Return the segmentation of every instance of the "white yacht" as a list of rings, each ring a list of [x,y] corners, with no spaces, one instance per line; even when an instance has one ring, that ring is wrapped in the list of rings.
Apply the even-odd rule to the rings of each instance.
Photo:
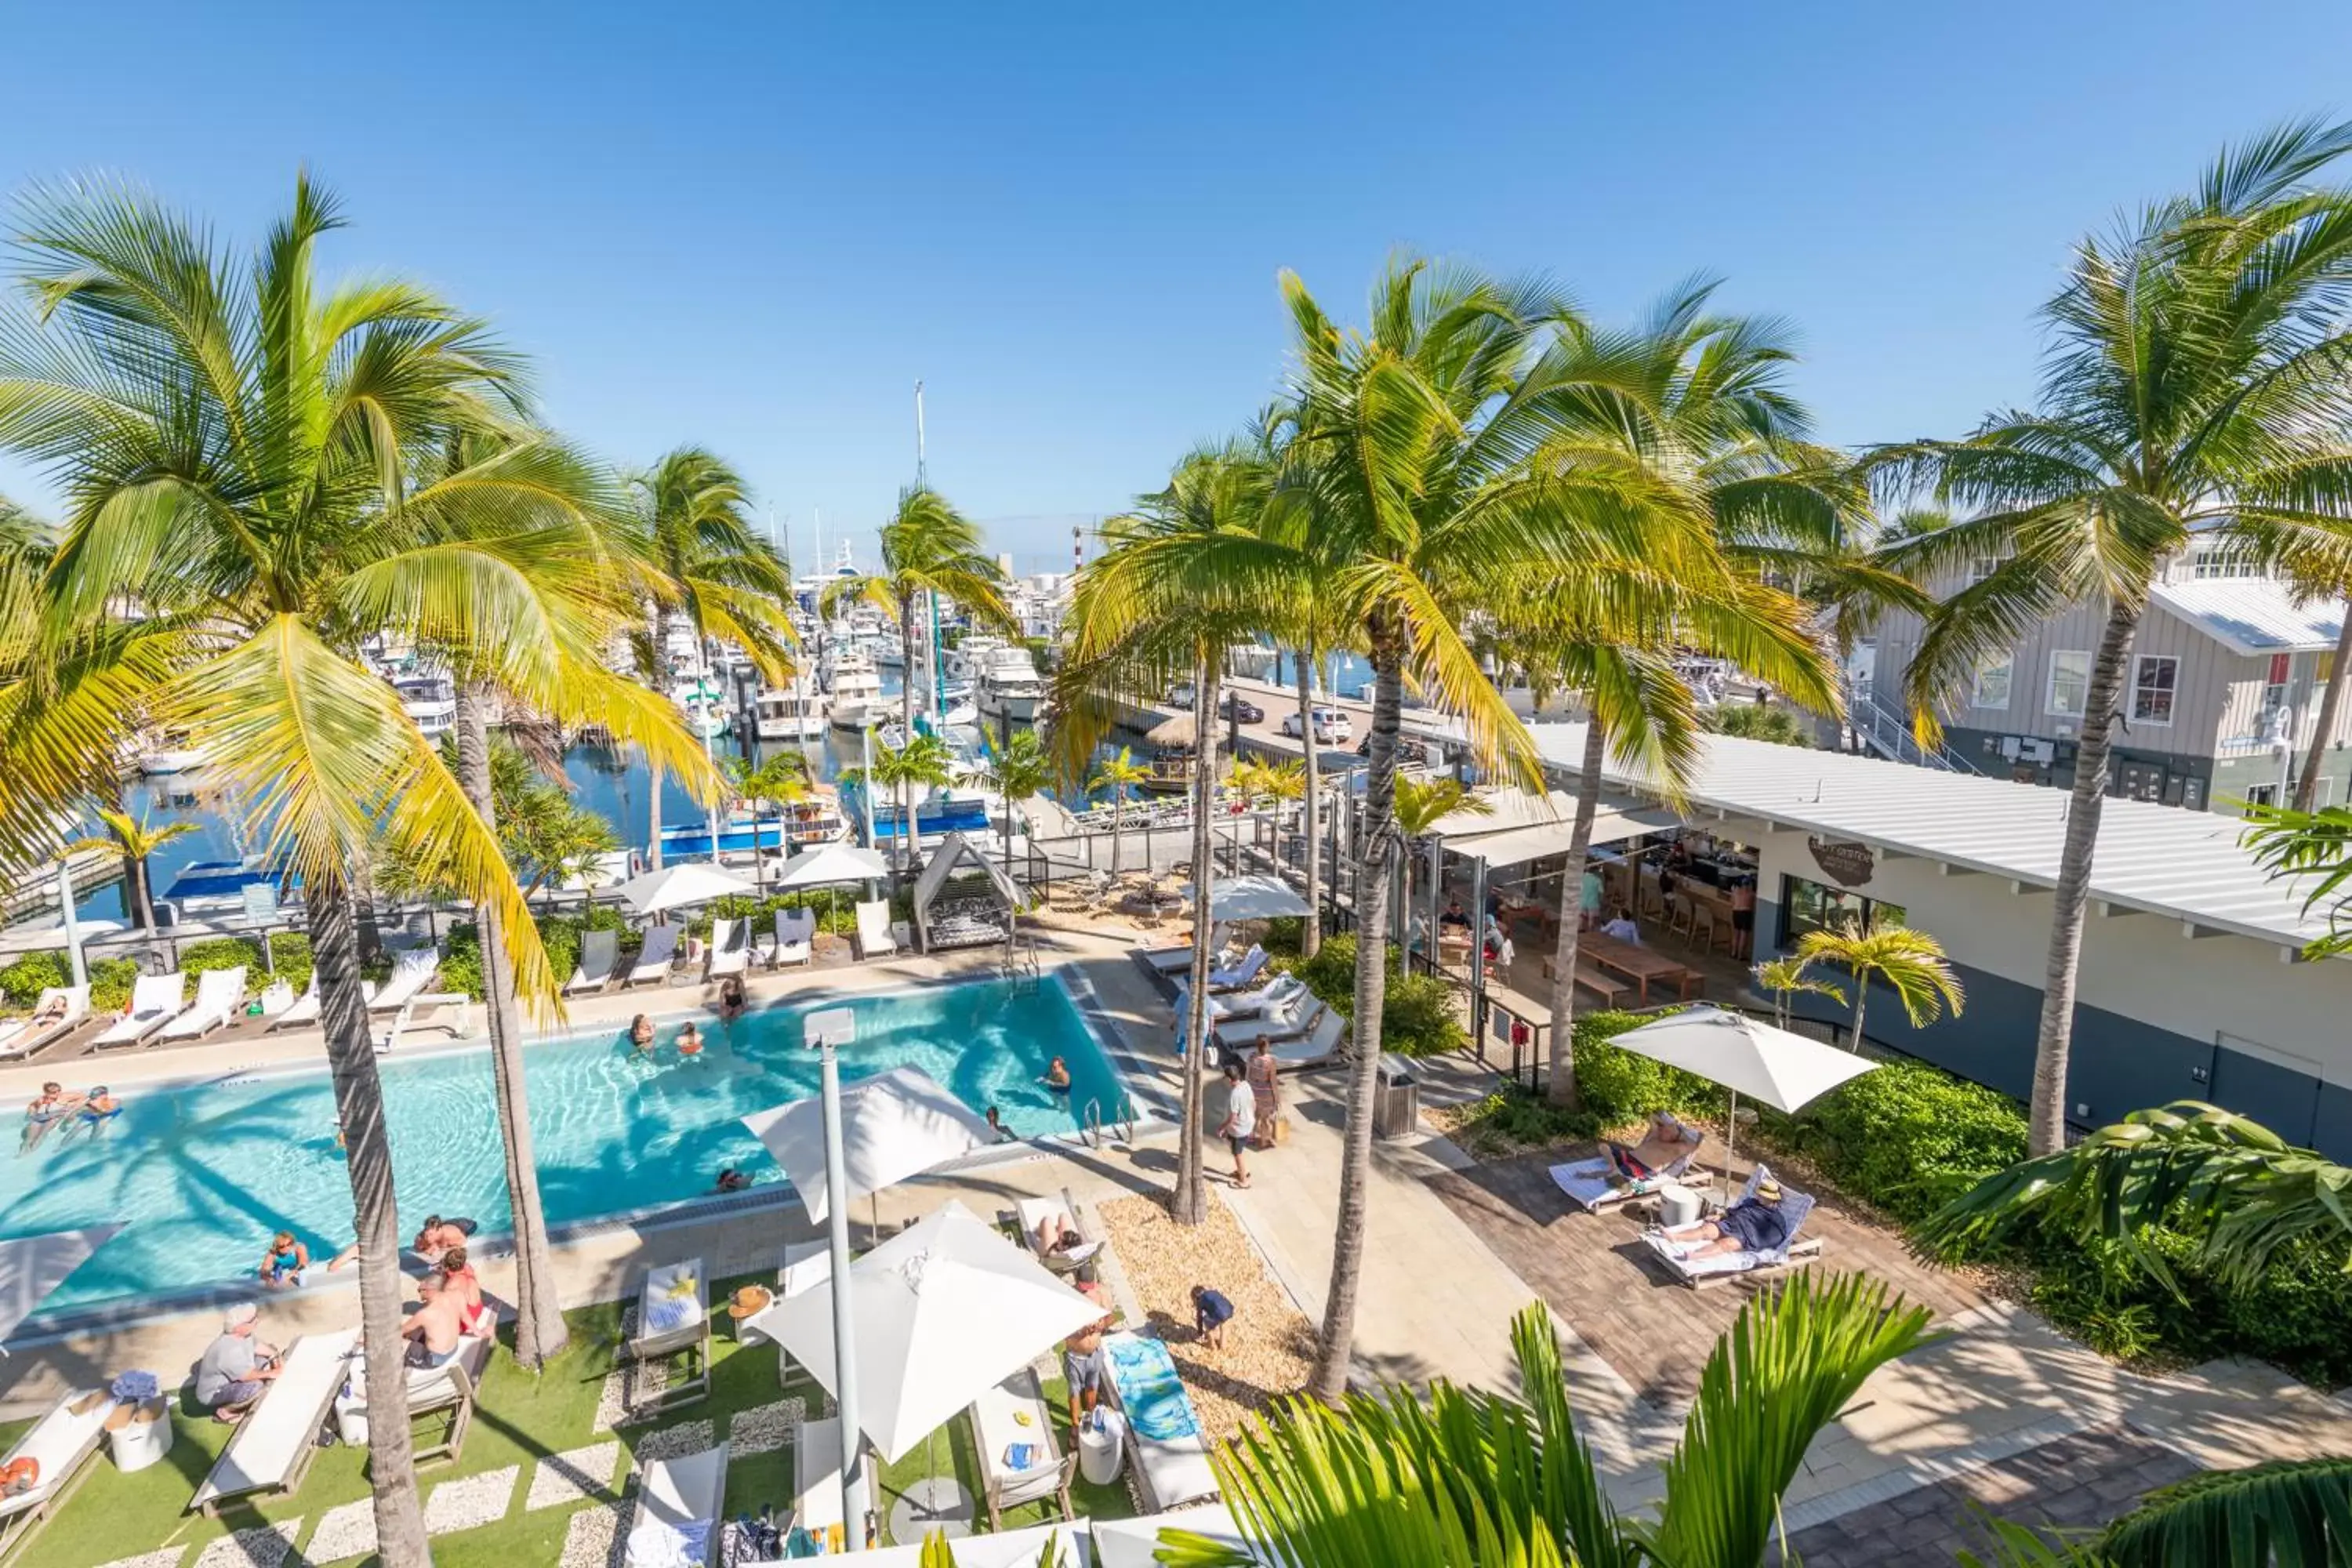
[[[725,734],[731,724],[722,694],[715,685],[699,680],[682,680],[673,686],[670,695],[683,713],[689,731],[699,737],[713,738]]]
[[[755,697],[754,712],[755,734],[758,740],[800,742],[822,739],[827,727],[828,699],[812,679],[803,676],[788,688],[763,688]]]
[[[1003,638],[989,634],[969,633],[955,647],[947,650],[944,660],[944,669],[952,697],[955,686],[976,687],[987,657],[1006,646]]]
[[[186,745],[167,738],[166,742],[140,752],[136,758],[136,765],[141,773],[147,776],[163,776],[194,771],[205,766],[209,755],[202,749]]]
[[[977,707],[982,717],[993,721],[1004,720],[1025,724],[1034,722],[1046,698],[1046,687],[1026,647],[1001,645],[986,652],[977,676]]]
[[[830,722],[835,729],[854,732],[872,727],[890,716],[894,706],[884,697],[880,679],[871,658],[861,647],[838,647],[831,659],[827,684],[830,700]]]
[[[445,675],[424,674],[403,676],[393,682],[410,718],[427,739],[436,739],[454,728],[457,703],[454,683]]]

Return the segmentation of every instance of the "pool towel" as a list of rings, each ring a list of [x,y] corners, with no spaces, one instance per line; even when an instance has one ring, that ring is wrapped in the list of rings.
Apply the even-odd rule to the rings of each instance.
[[[1118,1385],[1122,1406],[1134,1430],[1144,1437],[1160,1442],[1172,1442],[1201,1436],[1200,1425],[1164,1343],[1155,1339],[1122,1336],[1104,1342],[1110,1373]]]

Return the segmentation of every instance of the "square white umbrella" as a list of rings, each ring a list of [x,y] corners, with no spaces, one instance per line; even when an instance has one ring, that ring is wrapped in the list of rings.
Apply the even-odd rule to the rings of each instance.
[[[1612,1037],[1609,1043],[1714,1081],[1732,1090],[1731,1142],[1736,1142],[1738,1101],[1742,1095],[1791,1113],[1850,1079],[1873,1069],[1880,1064],[1741,1014],[1701,1005]],[[1728,1177],[1729,1147],[1724,1167]]]
[[[1210,896],[1210,918],[1217,922],[1305,916],[1310,910],[1302,897],[1280,878],[1268,875],[1249,875],[1213,882]],[[1194,884],[1188,882],[1182,885],[1181,893],[1189,901],[1195,898]]]
[[[116,1223],[55,1232],[0,1241],[0,1342],[15,1331],[89,1257],[124,1226]]]
[[[857,1325],[856,1339],[860,1426],[887,1463],[896,1461],[995,1384],[1102,1314],[1101,1307],[1050,1273],[1029,1254],[954,1202],[856,1261],[848,1271]],[[836,1388],[832,1279],[780,1300],[745,1322],[773,1339],[831,1393]]]
[[[988,1122],[919,1068],[906,1066],[846,1084],[840,1094],[847,1201],[879,1191],[995,1141]],[[832,1198],[827,1189],[822,1097],[810,1097],[740,1118],[787,1173],[811,1219],[825,1219]]]
[[[771,884],[779,889],[822,887],[882,879],[890,875],[887,862],[878,853],[844,843],[831,843],[796,854],[786,862]]]
[[[753,893],[753,886],[719,868],[706,861],[668,866],[642,875],[623,884],[616,891],[636,914],[650,914],[706,902],[728,895]]]

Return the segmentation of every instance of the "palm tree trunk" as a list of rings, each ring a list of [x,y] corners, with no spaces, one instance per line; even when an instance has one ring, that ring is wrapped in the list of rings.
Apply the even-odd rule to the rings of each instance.
[[[497,1111],[500,1124],[515,1244],[517,1310],[515,1356],[522,1365],[534,1370],[564,1347],[568,1336],[553,1280],[550,1238],[537,1178],[524,1068],[522,1029],[512,961],[503,940],[502,919],[495,903],[484,902],[476,910]],[[469,682],[458,689],[456,721],[460,784],[484,825],[495,833],[496,820],[484,692]]]
[[[125,856],[125,874],[130,894],[130,913],[134,923],[142,930],[153,930],[156,924],[147,858],[143,856]]]
[[[1318,1352],[1307,1392],[1328,1404],[1337,1405],[1347,1388],[1366,1231],[1370,1164],[1371,1111],[1380,1058],[1381,1016],[1386,986],[1388,904],[1397,849],[1394,819],[1397,741],[1400,730],[1402,633],[1387,615],[1375,615],[1370,624],[1375,695],[1369,740],[1368,782],[1362,805],[1363,854],[1357,862],[1354,896],[1357,942],[1350,1070],[1333,1263]]]
[[[2313,740],[2300,773],[2293,804],[2294,810],[2307,813],[2314,808],[2322,761],[2337,722],[2348,672],[2352,672],[2352,614],[2347,614],[2339,635],[2329,678],[2325,686]]]
[[[368,1405],[380,1413],[405,1409],[407,1372],[398,1350],[404,1284],[399,1270],[400,1230],[384,1108],[362,986],[352,889],[340,877],[315,879],[306,895],[325,1038],[353,1200],[362,1332],[376,1352],[366,1358],[365,1388]],[[412,1436],[406,1421],[383,1417],[372,1424],[369,1462],[379,1559],[385,1568],[431,1568],[414,1467]]]
[[[1853,1038],[1850,1048],[1857,1054],[1861,1051],[1864,1036],[1864,1028],[1869,975],[1866,970],[1857,969],[1854,973],[1855,994],[1853,1026]]]
[[[1580,951],[1581,886],[1601,791],[1607,747],[1606,730],[1596,710],[1588,713],[1584,752],[1558,912],[1559,922],[1550,997],[1548,1101],[1573,1110],[1581,1109],[1580,1088],[1577,1081],[1572,1033],[1575,1011],[1575,983]]]
[[[1177,1178],[1170,1215],[1179,1225],[1198,1225],[1207,1217],[1203,1186],[1205,1072],[1214,1044],[1208,1008],[1209,977],[1213,967],[1212,903],[1213,869],[1211,807],[1215,797],[1215,712],[1216,665],[1203,658],[1196,687],[1197,762],[1193,790],[1192,848],[1194,900],[1189,1013],[1185,1025],[1188,1047],[1182,1062],[1182,1115]]]
[[[1320,869],[1319,825],[1319,763],[1313,737],[1312,714],[1313,700],[1312,681],[1315,655],[1314,640],[1311,631],[1295,655],[1302,745],[1304,782],[1302,826],[1305,838],[1304,866],[1307,912],[1302,921],[1301,956],[1313,957],[1320,947],[1319,873]]]
[[[2120,601],[2111,609],[2091,671],[2055,889],[2030,1107],[2029,1155],[2037,1156],[2059,1152],[2065,1139],[2067,1070],[2088,882],[2105,794],[2110,742],[2125,653],[2136,631],[2139,612]]]

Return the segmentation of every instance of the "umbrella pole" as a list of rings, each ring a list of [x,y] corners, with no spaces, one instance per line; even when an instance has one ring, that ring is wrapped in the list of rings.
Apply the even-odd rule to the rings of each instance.
[[[848,1205],[841,1112],[840,1083],[835,1042],[831,1035],[821,1035],[821,1089],[825,1138],[829,1247],[832,1274],[837,1413],[841,1430],[842,1474],[842,1510],[848,1551],[861,1551],[865,1543],[865,1522],[868,1509],[868,1484],[858,1415],[850,1262]]]
[[[1724,1197],[1727,1200],[1732,1189],[1732,1173],[1731,1162],[1736,1153],[1738,1100],[1738,1091],[1735,1088],[1731,1092],[1730,1108],[1727,1133],[1727,1152],[1724,1166]]]

